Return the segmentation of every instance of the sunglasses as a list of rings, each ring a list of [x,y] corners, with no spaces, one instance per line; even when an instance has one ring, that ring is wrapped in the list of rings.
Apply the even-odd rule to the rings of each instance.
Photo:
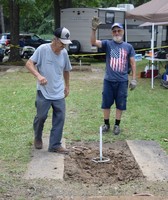
[[[112,33],[118,33],[116,32],[120,33],[123,31],[120,29],[118,30],[112,30]]]

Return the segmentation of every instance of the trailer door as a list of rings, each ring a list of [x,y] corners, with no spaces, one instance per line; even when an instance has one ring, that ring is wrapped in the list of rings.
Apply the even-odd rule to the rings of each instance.
[[[112,24],[118,22],[116,23],[120,23],[124,25],[125,20],[123,19],[125,19],[125,15],[124,11],[115,10],[114,8],[114,10],[110,9],[99,9],[99,13],[98,14],[99,18],[102,23],[99,27],[98,32],[98,39],[103,40],[108,39],[112,39],[111,32],[111,28]]]

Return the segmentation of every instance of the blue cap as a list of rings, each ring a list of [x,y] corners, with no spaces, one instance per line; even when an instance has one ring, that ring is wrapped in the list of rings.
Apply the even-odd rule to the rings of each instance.
[[[114,23],[111,28],[112,29],[115,27],[117,27],[121,29],[123,29],[123,28],[122,24],[118,23]]]

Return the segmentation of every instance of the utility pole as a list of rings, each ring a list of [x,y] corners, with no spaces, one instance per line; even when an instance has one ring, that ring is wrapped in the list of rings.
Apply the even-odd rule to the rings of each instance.
[[[2,33],[5,32],[4,18],[3,11],[3,7],[4,6],[0,5],[0,21]]]

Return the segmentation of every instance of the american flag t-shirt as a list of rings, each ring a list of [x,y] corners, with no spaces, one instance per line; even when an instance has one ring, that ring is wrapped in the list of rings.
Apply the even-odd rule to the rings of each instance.
[[[123,72],[125,70],[126,64],[127,51],[123,48],[119,48],[117,45],[115,48],[111,49],[110,54],[110,67],[111,67],[113,71]]]

